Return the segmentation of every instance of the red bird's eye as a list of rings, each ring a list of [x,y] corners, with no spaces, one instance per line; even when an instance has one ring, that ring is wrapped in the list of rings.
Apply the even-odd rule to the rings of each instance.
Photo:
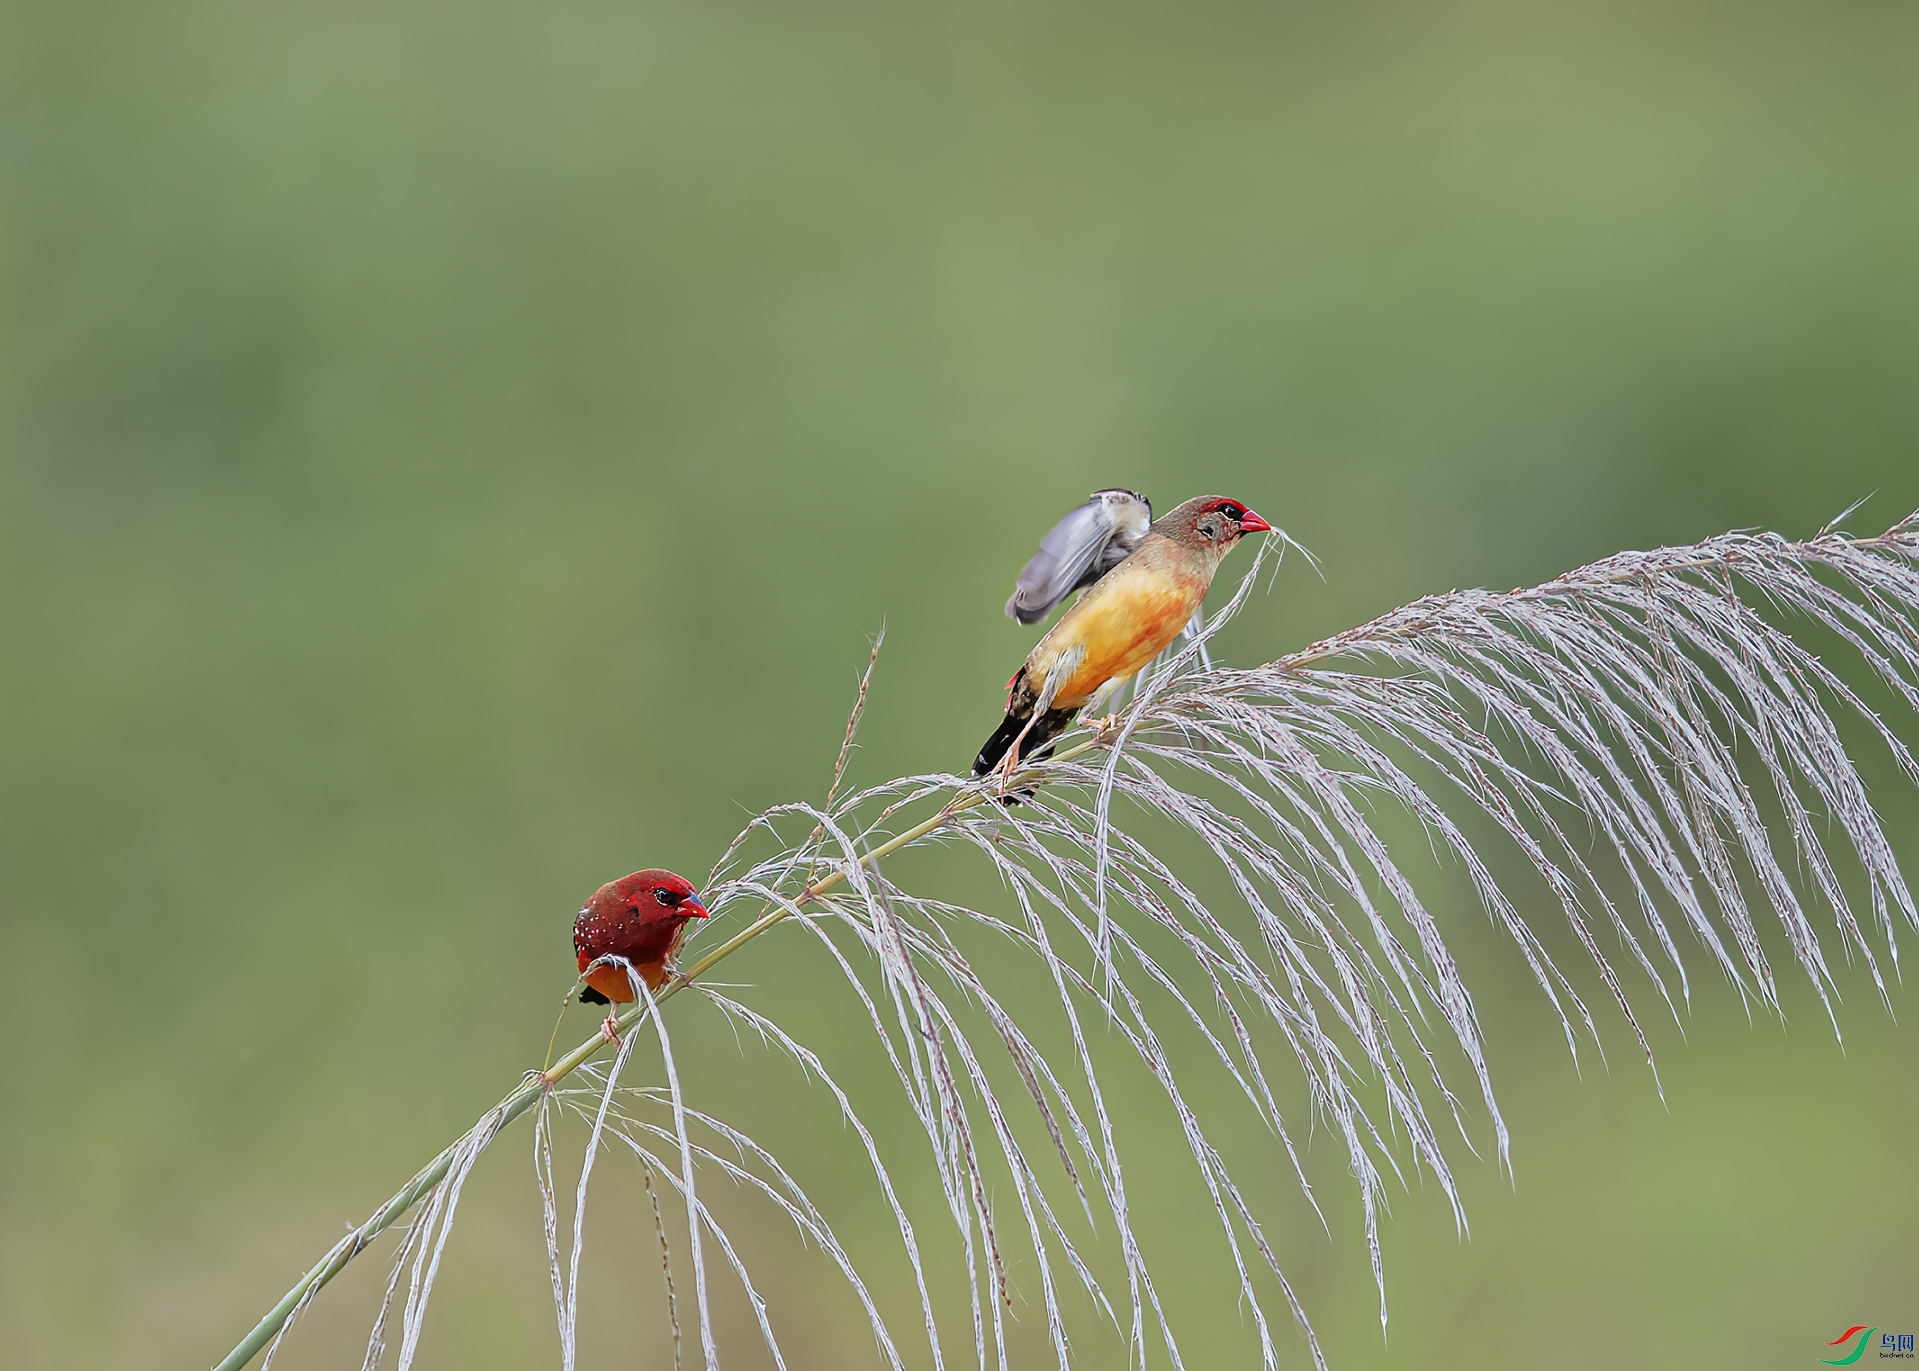
[[[654,897],[661,906],[669,908],[678,905],[681,901],[682,897],[666,887],[656,887],[653,892]]]
[[[1242,518],[1243,512],[1240,508],[1235,505],[1229,504],[1223,507],[1222,512],[1227,518],[1236,521]]]

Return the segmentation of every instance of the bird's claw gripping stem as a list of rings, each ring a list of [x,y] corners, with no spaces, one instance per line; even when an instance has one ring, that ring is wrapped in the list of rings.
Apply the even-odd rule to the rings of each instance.
[[[600,1027],[601,1035],[608,1043],[618,1046],[623,1045],[618,1029],[617,1018],[610,1012]]]
[[[1000,763],[995,769],[998,780],[997,795],[1003,799],[1006,795],[1015,773],[1019,768],[1021,761],[1017,739],[1014,746],[1010,747]]]

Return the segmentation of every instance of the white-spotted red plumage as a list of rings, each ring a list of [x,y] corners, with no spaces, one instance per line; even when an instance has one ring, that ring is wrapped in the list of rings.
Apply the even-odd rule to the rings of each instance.
[[[645,869],[600,887],[580,911],[573,928],[577,963],[587,985],[580,998],[587,1003],[628,1002],[636,998],[625,968],[616,963],[593,966],[602,957],[620,957],[629,962],[650,990],[664,985],[689,920],[709,917],[692,884],[666,869]]]

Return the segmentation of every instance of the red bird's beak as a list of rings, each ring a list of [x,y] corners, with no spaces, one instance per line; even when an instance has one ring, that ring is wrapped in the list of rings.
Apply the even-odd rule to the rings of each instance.
[[[1264,519],[1248,508],[1239,521],[1243,532],[1264,532],[1271,531],[1271,525]]]
[[[706,919],[710,917],[709,911],[696,898],[690,897],[682,901],[679,907],[679,912],[701,919]]]

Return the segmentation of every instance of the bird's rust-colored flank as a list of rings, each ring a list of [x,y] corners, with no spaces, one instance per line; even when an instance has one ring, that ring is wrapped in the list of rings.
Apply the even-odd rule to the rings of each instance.
[[[1239,502],[1220,496],[1204,496],[1185,502],[1157,521],[1130,555],[1094,584],[1039,642],[1011,683],[1005,719],[980,752],[973,769],[982,776],[1002,761],[1017,739],[1023,756],[1033,756],[1068,727],[1074,715],[1108,683],[1135,674],[1172,642],[1197,611],[1222,559],[1246,532],[1270,531],[1269,523]]]
[[[689,920],[709,917],[693,886],[683,878],[665,869],[646,869],[601,886],[580,911],[573,930],[577,964],[587,983],[580,1000],[587,1003],[628,1002],[636,998],[624,968],[616,964],[587,969],[596,959],[609,956],[625,957],[650,990],[658,990],[665,982]]]

